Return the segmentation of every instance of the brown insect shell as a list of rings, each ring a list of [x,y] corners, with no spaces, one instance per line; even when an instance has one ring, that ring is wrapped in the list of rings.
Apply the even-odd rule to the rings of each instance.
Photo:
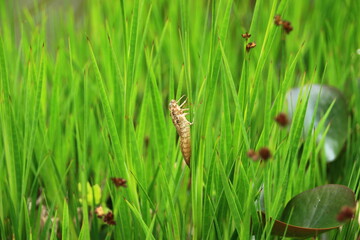
[[[174,125],[176,128],[177,132],[180,137],[180,146],[184,159],[188,166],[190,166],[191,148],[190,131],[190,127],[191,123],[186,119],[186,114],[177,103],[175,100],[171,100],[169,105],[169,109],[171,113],[171,117]]]

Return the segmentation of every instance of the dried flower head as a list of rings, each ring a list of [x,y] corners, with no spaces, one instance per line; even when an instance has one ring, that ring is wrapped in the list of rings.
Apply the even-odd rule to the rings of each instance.
[[[288,35],[293,29],[293,27],[292,27],[290,22],[288,21],[283,21],[283,28]]]
[[[280,15],[277,15],[274,17],[274,21],[275,25],[279,26],[282,25],[285,32],[288,34],[293,30],[293,26],[292,28],[291,23],[290,21],[282,20]]]
[[[266,161],[267,160],[272,157],[270,150],[268,148],[264,147],[262,148],[258,151],[258,152],[262,160]]]
[[[102,206],[100,206],[95,209],[95,213],[98,218],[102,218],[104,215],[105,214],[103,209]]]
[[[248,157],[255,161],[257,161],[259,158],[258,152],[257,154],[253,149],[249,149],[251,150],[248,150],[247,155]]]
[[[251,34],[250,34],[246,32],[247,33],[242,34],[242,37],[246,39],[246,42],[251,36]]]
[[[112,212],[109,211],[105,216],[104,214],[103,221],[109,225],[116,225],[116,221],[114,220],[114,216]]]
[[[251,42],[247,44],[246,47],[247,52],[249,52],[252,47],[253,49],[256,45],[256,43],[255,42]]]
[[[111,178],[112,182],[114,183],[116,187],[125,187],[123,188],[127,187],[126,183],[127,181],[125,179],[121,178]]]
[[[278,25],[282,25],[282,23],[283,23],[280,15],[276,15],[274,18],[274,21],[275,25],[280,26]]]
[[[354,218],[355,214],[355,209],[348,206],[343,206],[337,216],[337,221],[342,222],[347,221],[345,220],[349,220],[353,218]]]
[[[279,113],[274,119],[280,126],[284,127],[288,125],[289,121],[286,114],[284,113]]]

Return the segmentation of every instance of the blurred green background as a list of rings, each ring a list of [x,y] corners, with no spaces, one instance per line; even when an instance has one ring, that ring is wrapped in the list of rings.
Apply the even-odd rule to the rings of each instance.
[[[359,24],[360,0],[335,1],[258,1],[142,0],[126,1],[94,0],[70,1],[0,0],[0,72],[1,80],[0,209],[0,238],[5,239],[229,239],[274,239],[271,234],[272,218],[278,218],[286,203],[295,195],[308,189],[328,183],[348,185],[359,196],[360,67],[360,29]],[[320,156],[316,138],[301,138],[303,105],[298,108],[299,119],[287,129],[281,129],[272,119],[280,112],[285,111],[285,97],[288,90],[308,83],[321,83],[337,87],[345,96],[349,113],[346,146],[336,161],[328,165]],[[171,122],[167,106],[171,99],[177,99],[186,94],[190,111],[192,143],[192,157],[191,170],[184,165],[175,129]],[[331,239],[354,239],[359,233],[359,224],[353,220],[341,230],[332,231],[327,237]],[[254,162],[247,157],[247,150],[266,146],[272,151],[273,159],[267,163]],[[116,226],[109,226],[94,214],[97,206],[113,211]],[[260,188],[264,188],[267,218],[263,225],[258,214]],[[294,29],[288,34],[273,22],[276,14],[290,22]],[[128,188],[115,188],[110,177],[125,178]],[[247,52],[245,47],[248,42],[256,42],[256,47]],[[246,32],[252,35],[248,41],[240,36]]]

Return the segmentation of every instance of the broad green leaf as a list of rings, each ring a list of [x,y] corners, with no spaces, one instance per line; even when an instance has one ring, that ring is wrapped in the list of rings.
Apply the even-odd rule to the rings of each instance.
[[[347,206],[352,208],[356,207],[355,196],[352,190],[345,186],[333,184],[326,185],[314,188],[301,193],[296,196],[289,201],[284,210],[280,219],[275,221],[272,231],[272,234],[289,237],[310,237],[319,235],[319,234],[339,227],[343,224],[337,221],[337,217],[342,207]],[[264,218],[265,214],[266,213],[262,212]]]
[[[284,222],[278,220],[274,220],[274,225],[273,225],[271,233],[274,235],[276,235],[294,238],[307,238],[315,236],[317,236],[322,233],[326,232],[333,229],[335,229],[338,227],[320,229],[308,228],[304,228],[287,224]],[[261,212],[263,221],[267,220],[266,219],[265,215],[266,216],[264,212]]]
[[[342,93],[336,88],[324,85],[313,84],[311,85],[305,85],[304,87],[291,89],[287,94],[287,99],[289,116],[291,119],[294,115],[299,96],[305,101],[306,97],[309,96],[305,119],[304,120],[303,137],[307,137],[308,131],[311,125],[312,119],[315,113],[314,126],[313,134],[316,128],[321,125],[320,123],[328,109],[333,105],[328,116],[325,120],[325,127],[322,128],[317,138],[318,144],[324,136],[326,127],[330,125],[329,129],[325,137],[321,155],[327,162],[331,162],[335,160],[341,151],[347,138],[348,120],[347,106],[346,101]],[[317,111],[316,108],[317,103],[318,104]]]
[[[322,186],[301,193],[290,200],[290,201],[285,208],[280,220],[290,220],[286,221],[290,224],[303,227],[316,228],[327,228],[340,226],[336,218],[337,215],[343,206],[355,207],[355,197],[353,191],[345,186],[334,184],[330,184]]]

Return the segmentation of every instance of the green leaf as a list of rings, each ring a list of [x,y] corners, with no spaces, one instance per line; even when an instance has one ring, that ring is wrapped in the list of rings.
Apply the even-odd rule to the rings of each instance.
[[[238,198],[236,195],[234,191],[227,175],[226,174],[224,167],[222,163],[218,158],[217,162],[221,180],[225,194],[232,217],[233,217],[236,224],[236,229],[240,236],[241,230],[241,226],[243,222],[242,219],[241,213],[243,209],[239,209],[236,203],[237,200],[238,202]]]
[[[70,237],[69,226],[69,212],[68,205],[65,199],[64,201],[63,217],[62,220],[62,236],[64,239],[68,239]]]
[[[351,189],[347,188],[346,186],[334,184],[330,184],[322,186],[301,193],[289,201],[281,217],[281,220],[285,220],[289,219],[288,223],[296,226],[316,228],[326,228],[339,226],[339,222],[335,218],[343,206],[355,207],[355,196]]]
[[[154,239],[156,239],[152,236],[151,231],[152,227],[153,227],[153,223],[151,223],[152,226],[149,228],[144,221],[142,217],[140,212],[129,202],[126,199],[125,201],[131,210],[134,214],[136,218],[139,222],[144,232],[147,236],[147,238]],[[155,217],[154,218],[155,220]]]
[[[271,233],[274,235],[276,235],[294,238],[307,238],[315,236],[317,236],[320,234],[336,228],[338,227],[320,229],[308,228],[304,228],[287,224],[284,222],[278,220],[274,220],[274,225],[273,225]],[[264,212],[261,212],[263,221],[267,220],[266,219],[266,216]]]
[[[326,185],[314,188],[301,193],[296,196],[289,201],[284,210],[280,219],[275,221],[272,231],[272,234],[289,237],[309,237],[316,236],[321,233],[340,227],[342,224],[337,221],[337,216],[343,206],[348,206],[352,208],[356,207],[355,196],[352,190],[345,186],[333,184]],[[263,217],[266,215],[263,211]]]
[[[342,93],[336,88],[324,85],[313,84],[311,85],[306,85],[301,88],[294,88],[287,92],[287,98],[289,117],[292,118],[295,112],[299,96],[304,100],[308,96],[309,96],[305,119],[304,120],[303,137],[307,137],[307,134],[311,126],[312,118],[315,117],[314,126],[314,130],[318,128],[327,111],[331,106],[333,104],[329,114],[325,120],[325,127],[322,127],[317,138],[317,142],[320,143],[323,138],[327,126],[330,126],[324,140],[324,146],[323,144],[321,155],[327,162],[331,162],[335,160],[341,151],[347,138],[348,120],[347,105],[346,101]],[[318,104],[317,111],[316,108],[317,103]]]

